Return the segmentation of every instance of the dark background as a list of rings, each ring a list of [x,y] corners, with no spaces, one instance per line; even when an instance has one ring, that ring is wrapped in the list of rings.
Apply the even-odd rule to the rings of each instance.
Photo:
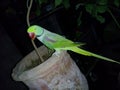
[[[69,10],[65,10],[65,8],[60,8],[53,13],[51,14],[47,14],[51,11],[47,11],[48,8],[47,5],[43,7],[43,12],[42,16],[36,16],[33,14],[30,15],[30,20],[31,24],[37,24],[51,31],[65,36],[70,39],[74,41],[79,41],[84,42],[87,44],[86,45],[82,47],[88,50],[108,57],[116,60],[120,62],[120,31],[114,23],[114,22],[109,15],[105,13],[104,15],[106,18],[106,22],[103,24],[101,24],[96,20],[90,16],[87,12],[83,12],[82,24],[78,29],[76,19],[77,12],[71,7]],[[14,81],[11,76],[12,71],[16,64],[17,63],[26,55],[33,50],[33,47],[26,31],[27,30],[26,15],[27,10],[26,6],[26,2],[23,0],[1,0],[0,3],[0,61],[1,59],[0,68],[0,73],[1,71],[0,78],[0,90],[26,90],[28,89],[23,83]],[[91,57],[87,57],[70,52],[70,53],[72,57],[85,75],[87,75],[86,78],[87,78],[90,89],[91,90],[120,90],[120,74],[119,76],[120,69],[120,65],[113,63],[100,60]],[[42,44],[37,40],[35,40],[35,41],[38,47]],[[119,20],[120,13],[114,13],[118,19]],[[33,8],[32,11],[34,11],[35,7],[33,4]],[[80,33],[81,36],[78,37],[76,36]],[[91,70],[89,68],[93,67]],[[90,70],[90,73],[87,72]]]

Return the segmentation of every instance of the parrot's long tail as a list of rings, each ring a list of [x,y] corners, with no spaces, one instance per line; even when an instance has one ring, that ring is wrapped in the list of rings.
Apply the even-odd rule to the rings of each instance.
[[[104,60],[117,63],[120,64],[120,62],[116,61],[106,57],[93,53],[83,49],[76,47],[71,47],[68,49],[79,54],[81,54],[87,56],[91,56]]]

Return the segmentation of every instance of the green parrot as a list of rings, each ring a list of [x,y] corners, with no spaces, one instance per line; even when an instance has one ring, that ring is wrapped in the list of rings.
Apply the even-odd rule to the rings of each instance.
[[[36,38],[40,41],[46,46],[49,48],[59,52],[59,51],[64,50],[69,50],[77,53],[83,55],[87,56],[91,56],[104,60],[117,63],[120,64],[120,62],[118,62],[116,61],[103,56],[90,52],[81,48],[78,48],[84,44],[82,43],[76,43],[70,40],[69,40],[62,36],[55,33],[53,33],[37,25],[33,25],[29,27],[27,31],[30,37],[30,38],[34,40]]]

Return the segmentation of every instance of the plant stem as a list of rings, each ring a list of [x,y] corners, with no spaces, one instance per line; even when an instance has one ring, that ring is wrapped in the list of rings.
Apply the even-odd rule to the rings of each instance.
[[[28,28],[30,26],[29,15],[30,15],[30,11],[32,6],[33,0],[30,0],[30,5],[28,7],[27,16],[26,16]],[[36,53],[41,61],[42,62],[44,62],[44,60],[41,55],[40,55],[36,45],[35,44],[34,40],[31,39],[31,41]]]
[[[120,30],[120,25],[112,13],[110,9],[108,9],[108,11],[111,16],[118,27]]]
[[[34,40],[31,40],[33,46],[34,46],[36,53],[39,57],[39,58],[43,63],[44,61],[44,60],[39,53],[39,52],[35,44]]]
[[[26,19],[27,19],[27,23],[28,27],[30,26],[29,15],[30,15],[30,11],[32,6],[33,0],[30,0],[30,5],[28,7]]]

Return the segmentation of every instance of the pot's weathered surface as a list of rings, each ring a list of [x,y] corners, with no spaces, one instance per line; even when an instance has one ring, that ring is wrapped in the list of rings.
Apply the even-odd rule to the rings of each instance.
[[[87,81],[82,73],[81,73],[79,69],[70,56],[66,51],[61,51],[60,53],[54,54],[44,62],[41,64],[39,64],[38,58],[35,53],[34,51],[33,51],[20,61],[16,66],[13,71],[12,75],[13,79],[17,81],[21,81],[25,83],[29,88],[31,90],[88,90],[88,86]],[[46,57],[48,52],[47,49],[45,47],[41,47],[39,48],[40,54],[44,57],[45,55]]]

